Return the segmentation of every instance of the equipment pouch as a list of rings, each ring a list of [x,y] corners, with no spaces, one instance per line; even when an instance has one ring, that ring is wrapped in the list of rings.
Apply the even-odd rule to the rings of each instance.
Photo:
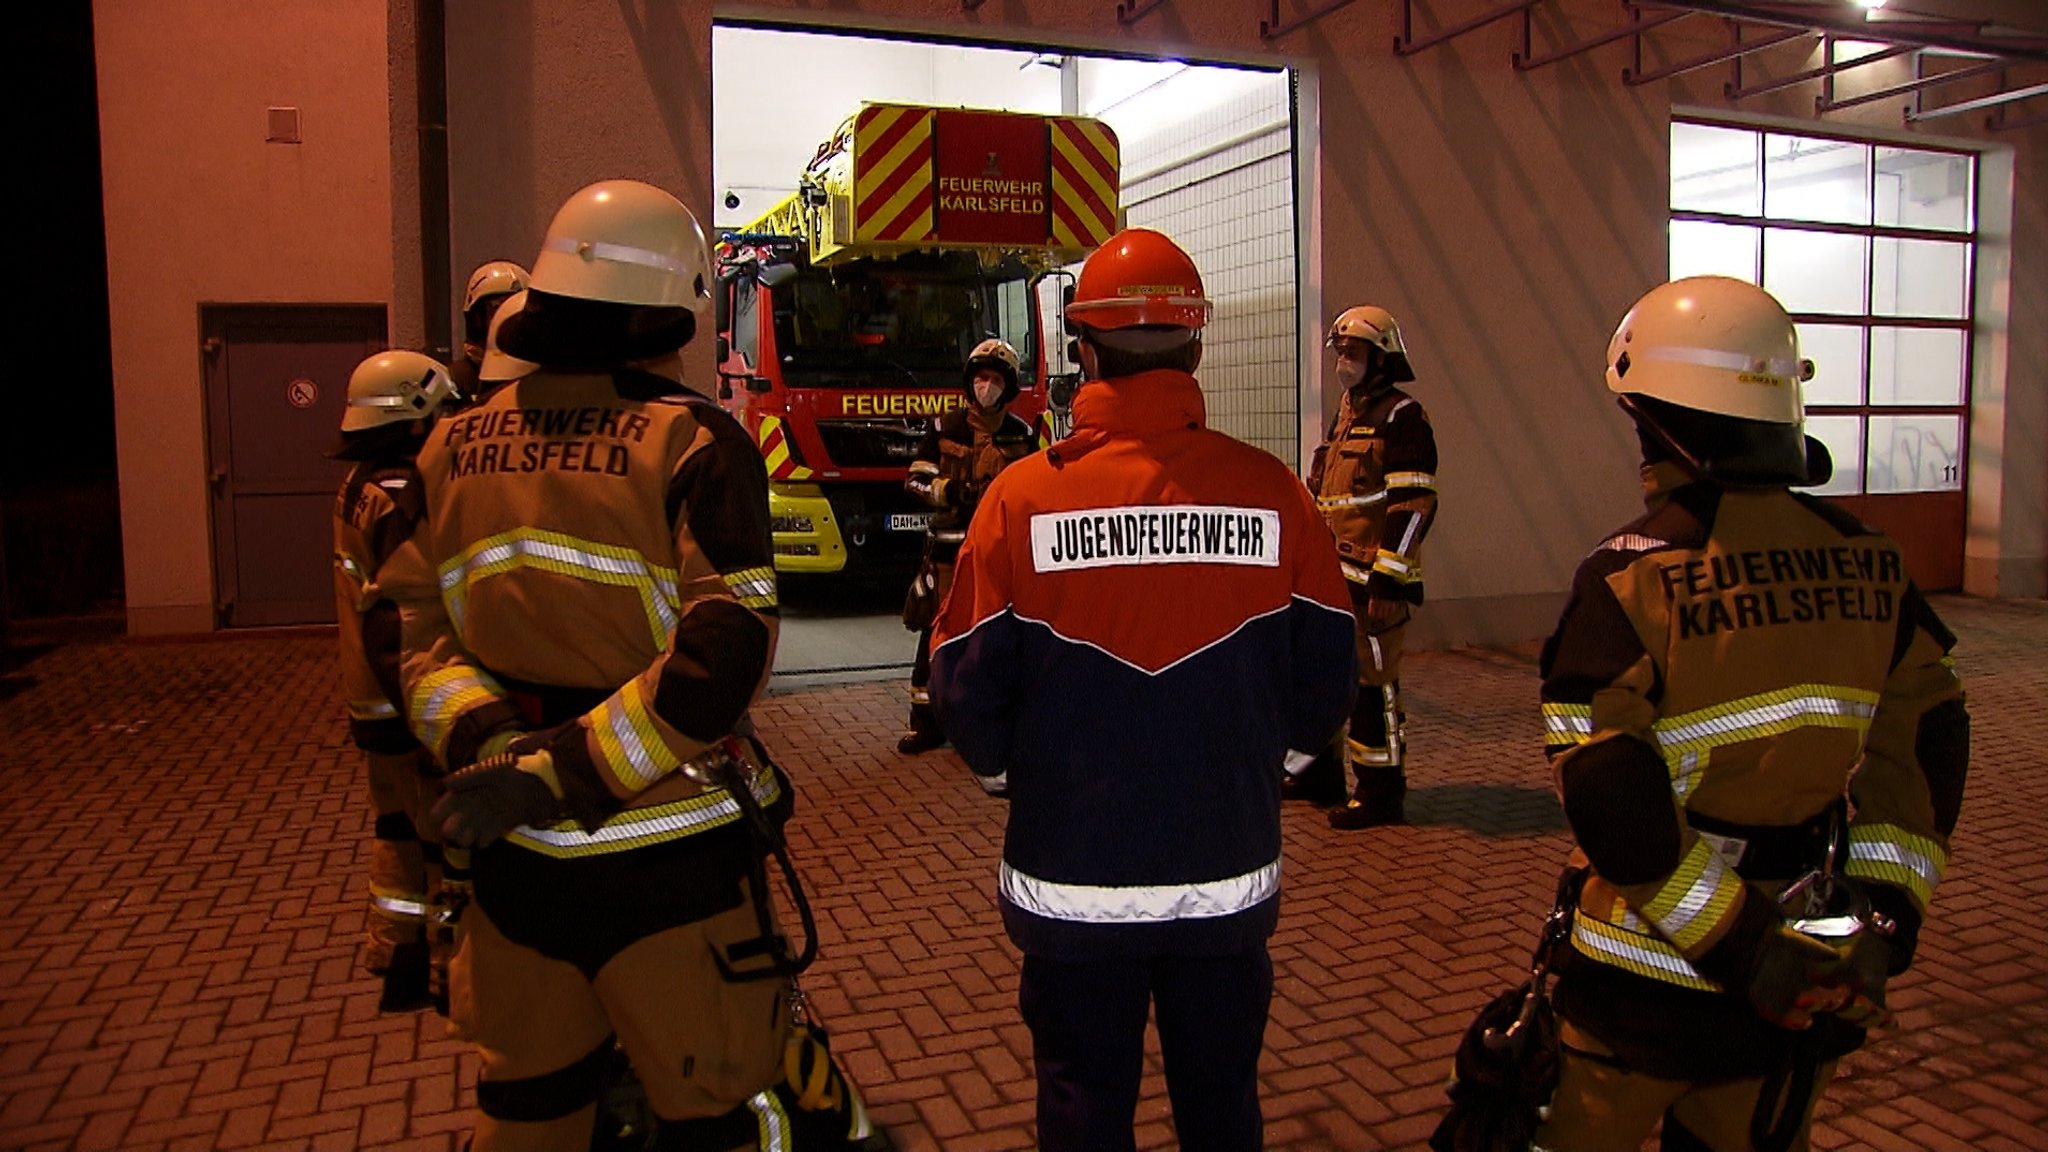
[[[1452,1105],[1428,1141],[1433,1152],[1526,1152],[1543,1120],[1560,1076],[1560,1033],[1548,992],[1554,957],[1565,940],[1587,870],[1569,868],[1560,881],[1557,898],[1534,951],[1529,979],[1491,999],[1470,1025],[1454,1057],[1453,1075],[1447,1090]]]
[[[938,573],[935,564],[931,562],[927,544],[927,556],[918,569],[906,596],[902,612],[902,622],[907,630],[921,633],[935,622],[941,603]]]

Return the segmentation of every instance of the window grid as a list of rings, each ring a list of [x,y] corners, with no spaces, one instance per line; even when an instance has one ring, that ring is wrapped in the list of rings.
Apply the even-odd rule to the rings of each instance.
[[[1854,462],[1855,489],[1838,495],[1869,495],[1873,417],[1883,422],[1896,417],[1953,417],[1957,423],[1955,457],[1942,471],[1942,491],[1962,491],[1966,481],[1969,429],[1967,416],[1974,365],[1975,284],[1979,175],[1974,152],[1915,145],[1909,150],[1969,159],[1969,228],[1934,229],[1872,223],[1856,224],[1809,220],[1754,214],[1671,208],[1669,218],[1674,223],[1695,223],[1754,229],[1752,283],[1766,284],[1769,231],[1800,232],[1863,237],[1863,309],[1856,313],[1791,311],[1795,323],[1859,329],[1862,355],[1856,403],[1815,403],[1806,407],[1810,417],[1848,417],[1857,420],[1859,459]],[[1959,396],[1955,404],[1871,403],[1874,332],[1881,329],[1955,330],[1964,333]],[[1879,315],[1875,307],[1878,271],[1875,248],[1879,240],[1934,242],[1962,247],[1963,316]],[[1749,132],[1754,150],[1759,204],[1767,202],[1772,176],[1765,152],[1767,135],[1783,138],[1789,135],[1729,123],[1681,118],[1672,123]],[[1877,219],[1879,164],[1867,160],[1863,165],[1863,190],[1871,221]],[[1796,135],[1819,141],[1856,144],[1872,151],[1889,146],[1849,136],[1802,132]]]

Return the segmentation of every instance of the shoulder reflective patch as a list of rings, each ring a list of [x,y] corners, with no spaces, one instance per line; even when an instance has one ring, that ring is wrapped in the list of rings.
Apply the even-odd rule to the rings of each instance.
[[[1034,570],[1041,573],[1107,567],[1155,564],[1200,563],[1278,567],[1280,562],[1280,518],[1277,510],[1207,505],[1164,505],[1103,508],[1033,515],[1030,522]]]
[[[1669,542],[1659,538],[1633,533],[1625,533],[1611,537],[1600,544],[1594,551],[1647,552],[1671,547]]]

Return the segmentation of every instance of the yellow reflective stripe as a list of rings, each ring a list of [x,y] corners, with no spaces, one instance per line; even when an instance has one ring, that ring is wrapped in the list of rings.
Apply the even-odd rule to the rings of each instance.
[[[372,883],[370,902],[376,912],[390,919],[403,921],[424,919],[427,909],[424,895],[417,892],[380,887]]]
[[[1384,489],[1373,493],[1331,497],[1319,497],[1316,502],[1319,508],[1326,511],[1335,510],[1343,508],[1368,506],[1386,501],[1387,493]]]
[[[1593,731],[1591,705],[1545,702],[1541,706],[1547,744],[1578,744],[1590,741]]]
[[[1682,951],[1693,951],[1730,912],[1743,885],[1741,878],[1728,868],[1706,839],[1696,838],[1694,845],[1656,895],[1641,908],[1642,915],[1656,926],[1659,932]]]
[[[751,608],[774,608],[778,606],[776,577],[773,568],[763,566],[722,575],[723,580],[741,604]]]
[[[1572,941],[1580,955],[1656,980],[1701,991],[1720,991],[1720,985],[1701,976],[1686,959],[1666,942],[1652,935],[1633,932],[1621,926],[1593,918],[1581,909],[1574,914]]]
[[[484,579],[516,569],[529,568],[606,585],[632,588],[640,594],[658,650],[665,650],[680,613],[677,570],[655,564],[634,549],[591,541],[544,529],[522,527],[478,541],[440,567],[439,578],[444,603],[458,630],[463,627],[468,591]]]
[[[1420,567],[1411,558],[1387,551],[1381,551],[1376,555],[1373,570],[1389,576],[1403,583],[1412,583],[1421,579]]]
[[[584,832],[571,821],[542,828],[522,826],[507,834],[506,839],[530,850],[555,858],[569,859],[627,851],[657,843],[668,842],[730,824],[742,817],[739,805],[725,789],[711,789],[699,795],[668,804],[646,808],[631,809],[612,818],[593,832]],[[751,790],[763,808],[781,799],[780,787],[773,771],[763,766],[751,779]]]
[[[367,583],[368,579],[362,569],[350,554],[343,552],[335,552],[335,558],[337,565],[345,573],[360,583]]]
[[[791,1152],[791,1122],[774,1091],[764,1091],[750,1098],[746,1105],[756,1114],[758,1125],[758,1146],[762,1152]]]
[[[398,715],[397,707],[382,697],[348,701],[347,707],[350,718],[354,720],[367,721],[392,718]]]
[[[1875,712],[1879,694],[1835,685],[1801,684],[1772,692],[1746,697],[1656,721],[1654,728],[1667,761],[1683,751],[1694,751],[1781,734],[1803,727],[1827,727],[1866,732]]]
[[[1420,472],[1390,472],[1383,478],[1387,489],[1410,488],[1420,488],[1434,491],[1436,487],[1436,478],[1432,473]]]
[[[929,461],[919,460],[911,463],[908,468],[909,473],[917,475],[937,475],[940,471],[939,465]]]
[[[1391,743],[1385,746],[1373,746],[1347,737],[1347,754],[1351,763],[1375,766],[1388,766],[1398,764]]]
[[[1911,833],[1896,825],[1852,825],[1849,834],[1849,858],[1843,871],[1852,877],[1890,884],[1908,890],[1917,906],[1924,908],[1945,873],[1948,855],[1937,840]]]
[[[439,669],[424,676],[415,684],[410,696],[411,711],[416,729],[423,741],[436,755],[445,759],[446,742],[454,726],[465,713],[478,706],[505,697],[504,689],[487,673],[468,665],[456,664]]]
[[[1369,583],[1370,571],[1365,569],[1359,568],[1349,562],[1340,562],[1340,568],[1345,578],[1350,582],[1363,585]]]
[[[596,734],[605,765],[629,792],[638,792],[679,767],[682,762],[663,740],[647,707],[639,680],[629,682],[597,708],[591,716],[592,731]]]

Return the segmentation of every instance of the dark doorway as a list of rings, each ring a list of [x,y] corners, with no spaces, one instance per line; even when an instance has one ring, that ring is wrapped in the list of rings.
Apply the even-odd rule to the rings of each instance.
[[[217,622],[224,628],[333,622],[331,506],[349,467],[324,455],[337,436],[351,372],[362,359],[385,346],[388,319],[383,305],[278,306],[209,306],[202,308],[208,419],[208,446],[216,575]]]

